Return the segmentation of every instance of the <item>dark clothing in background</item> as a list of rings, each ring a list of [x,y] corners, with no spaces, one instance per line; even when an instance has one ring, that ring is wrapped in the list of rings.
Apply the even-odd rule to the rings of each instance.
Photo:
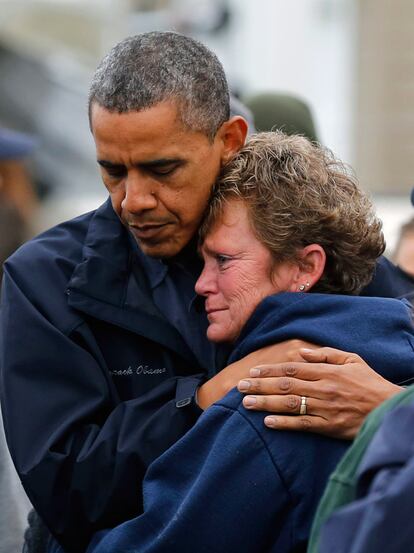
[[[329,553],[333,550],[337,553],[396,553],[412,551],[414,535],[412,520],[414,493],[414,442],[413,438],[414,418],[414,386],[409,388],[385,402],[368,416],[354,443],[331,476],[318,510],[312,530],[312,540],[309,547],[309,553]]]
[[[369,285],[362,291],[361,295],[368,296],[406,298],[413,302],[414,298],[414,279],[391,262],[386,257],[381,257],[378,261],[373,279]]]
[[[191,428],[201,413],[194,401],[195,389],[211,374],[210,357],[201,365],[179,330],[172,325],[152,300],[148,279],[133,250],[128,232],[122,225],[108,201],[99,209],[56,227],[27,243],[6,264],[2,300],[0,346],[1,390],[6,434],[13,459],[30,499],[47,525],[69,553],[82,553],[93,532],[136,516],[143,509],[140,503],[142,479],[149,464]]]

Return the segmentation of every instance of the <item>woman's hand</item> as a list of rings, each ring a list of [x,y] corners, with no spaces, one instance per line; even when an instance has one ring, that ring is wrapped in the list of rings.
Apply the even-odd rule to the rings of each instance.
[[[298,352],[304,361],[300,362],[290,361],[277,364],[264,364],[250,370],[250,377],[242,379],[238,384],[239,391],[247,394],[243,400],[244,408],[271,412],[279,414],[266,416],[264,420],[266,427],[282,430],[303,430],[320,433],[337,438],[352,439],[360,428],[366,416],[383,401],[400,392],[402,388],[386,380],[369,367],[358,355],[330,348],[303,349]],[[306,414],[300,414],[301,404]]]

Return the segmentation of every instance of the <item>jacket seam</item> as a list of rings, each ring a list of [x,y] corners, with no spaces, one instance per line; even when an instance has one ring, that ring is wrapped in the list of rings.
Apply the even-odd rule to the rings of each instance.
[[[77,329],[85,324],[86,324],[85,320],[81,320],[71,325],[67,330],[63,330],[63,332],[66,336],[70,337],[71,334]]]

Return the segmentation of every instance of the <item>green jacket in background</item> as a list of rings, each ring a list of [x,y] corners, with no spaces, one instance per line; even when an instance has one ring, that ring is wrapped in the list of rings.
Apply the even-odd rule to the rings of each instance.
[[[384,402],[368,416],[365,422],[351,447],[346,453],[330,477],[315,516],[308,546],[307,553],[319,553],[319,546],[321,527],[334,511],[356,499],[356,495],[359,467],[366,451],[386,414],[397,407],[414,402],[414,384],[402,392]]]

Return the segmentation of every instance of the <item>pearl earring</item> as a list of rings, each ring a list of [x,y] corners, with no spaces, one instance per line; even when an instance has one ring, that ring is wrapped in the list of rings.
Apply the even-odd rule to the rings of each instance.
[[[305,289],[310,287],[310,284],[308,280],[305,284],[301,284],[298,288],[298,290],[302,292],[306,290]]]

